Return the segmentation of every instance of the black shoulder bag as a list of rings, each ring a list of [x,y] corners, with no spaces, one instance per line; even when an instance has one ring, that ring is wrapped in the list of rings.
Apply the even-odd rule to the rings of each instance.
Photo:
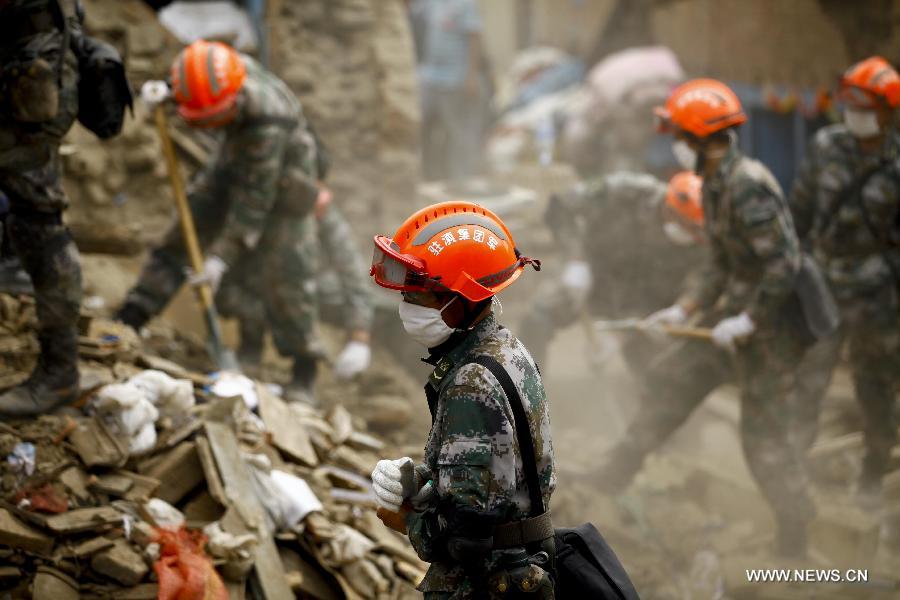
[[[556,598],[588,598],[600,600],[640,600],[626,571],[611,548],[593,524],[585,523],[575,528],[558,528],[553,533],[556,549]],[[473,362],[481,365],[488,369],[499,382],[509,402],[515,419],[516,435],[520,448],[525,476],[532,507],[531,517],[518,526],[520,537],[524,540],[539,537],[541,533],[527,532],[528,528],[536,530],[549,526],[549,513],[545,510],[535,458],[536,454],[525,408],[521,397],[508,372],[498,361],[488,356],[479,356]],[[509,525],[499,525],[495,534],[495,544],[499,538],[506,537]]]

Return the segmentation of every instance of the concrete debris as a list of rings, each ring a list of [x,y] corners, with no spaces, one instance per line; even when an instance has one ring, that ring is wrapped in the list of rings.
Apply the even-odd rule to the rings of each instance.
[[[184,337],[177,346],[153,344],[160,338],[131,336],[106,320],[85,312],[82,321],[82,364],[104,375],[83,389],[79,405],[60,415],[0,425],[0,591],[29,588],[45,597],[154,598],[157,588],[153,565],[166,559],[160,531],[185,529],[203,537],[201,548],[212,560],[234,597],[254,597],[289,600],[296,590],[311,598],[411,598],[426,569],[400,536],[384,528],[375,516],[369,473],[386,442],[364,429],[365,421],[334,402],[327,412],[283,402],[265,383],[251,382],[259,401],[258,417],[241,397],[220,398],[208,391],[209,377],[172,359],[203,354],[201,344]],[[0,321],[0,342],[27,338],[35,327],[30,303],[0,294],[0,308],[7,306],[10,315],[25,318],[19,323]],[[131,445],[135,431],[150,428],[154,441],[137,454]],[[28,364],[0,356],[0,368],[20,378]],[[128,411],[143,406],[152,418],[131,420]],[[158,349],[175,348],[172,355],[157,356]],[[283,564],[282,556],[292,557],[290,565]]]

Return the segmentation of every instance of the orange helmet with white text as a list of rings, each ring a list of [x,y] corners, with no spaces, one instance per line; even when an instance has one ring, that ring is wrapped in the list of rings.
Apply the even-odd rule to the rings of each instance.
[[[695,79],[681,85],[671,92],[664,106],[656,108],[654,112],[659,120],[659,127],[662,131],[671,132],[678,130],[688,133],[698,138],[704,138],[724,129],[744,123],[747,119],[737,95],[724,83],[711,79]]]
[[[843,75],[840,82],[839,96],[843,101],[860,108],[876,108],[880,101],[892,108],[900,107],[900,76],[887,60],[879,56],[873,56],[857,63],[850,67]]]
[[[391,289],[409,292],[423,291],[456,292],[472,302],[486,300],[512,284],[529,263],[539,270],[541,262],[523,256],[516,247],[512,235],[500,218],[489,210],[474,203],[462,201],[449,201],[429,206],[416,212],[401,225],[392,237],[376,236],[374,256],[370,273],[378,285]]]
[[[676,174],[670,179],[665,196],[665,206],[686,223],[702,228],[704,224],[704,213],[702,203],[702,178],[690,171],[683,171]]]
[[[236,100],[246,78],[246,68],[239,54],[231,47],[223,43],[198,40],[182,50],[173,62],[171,69],[171,82],[179,113],[189,124],[199,127],[213,127],[222,125],[231,121],[237,113]]]

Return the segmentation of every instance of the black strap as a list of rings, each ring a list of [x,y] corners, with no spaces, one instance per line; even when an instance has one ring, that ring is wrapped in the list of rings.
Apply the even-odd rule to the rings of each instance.
[[[820,222],[813,233],[813,243],[815,243],[815,238],[825,235],[831,226],[837,214],[850,198],[859,196],[862,189],[874,175],[891,163],[883,160],[866,169],[850,182],[851,183],[841,190],[838,195],[829,212],[825,214],[825,218]]]
[[[531,505],[531,517],[539,516],[545,512],[539,477],[537,468],[535,447],[523,401],[507,370],[497,361],[490,356],[482,355],[477,357],[471,362],[482,365],[490,371],[499,382],[510,405],[515,420],[516,436],[518,441],[526,483],[528,488]]]

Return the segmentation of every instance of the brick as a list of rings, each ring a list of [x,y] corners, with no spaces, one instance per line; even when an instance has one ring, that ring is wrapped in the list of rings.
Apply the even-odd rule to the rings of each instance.
[[[164,483],[156,493],[157,497],[171,504],[175,505],[192,490],[204,481],[204,472],[197,451],[196,444],[192,442],[183,442],[172,450],[166,453],[163,459],[145,474]]]
[[[97,573],[112,579],[125,586],[134,586],[141,582],[148,573],[149,569],[141,556],[124,540],[118,540],[112,547],[93,556],[91,563],[92,569]]]
[[[22,522],[5,509],[0,508],[0,544],[22,549],[36,554],[49,555],[54,545],[54,540],[31,526]]]

